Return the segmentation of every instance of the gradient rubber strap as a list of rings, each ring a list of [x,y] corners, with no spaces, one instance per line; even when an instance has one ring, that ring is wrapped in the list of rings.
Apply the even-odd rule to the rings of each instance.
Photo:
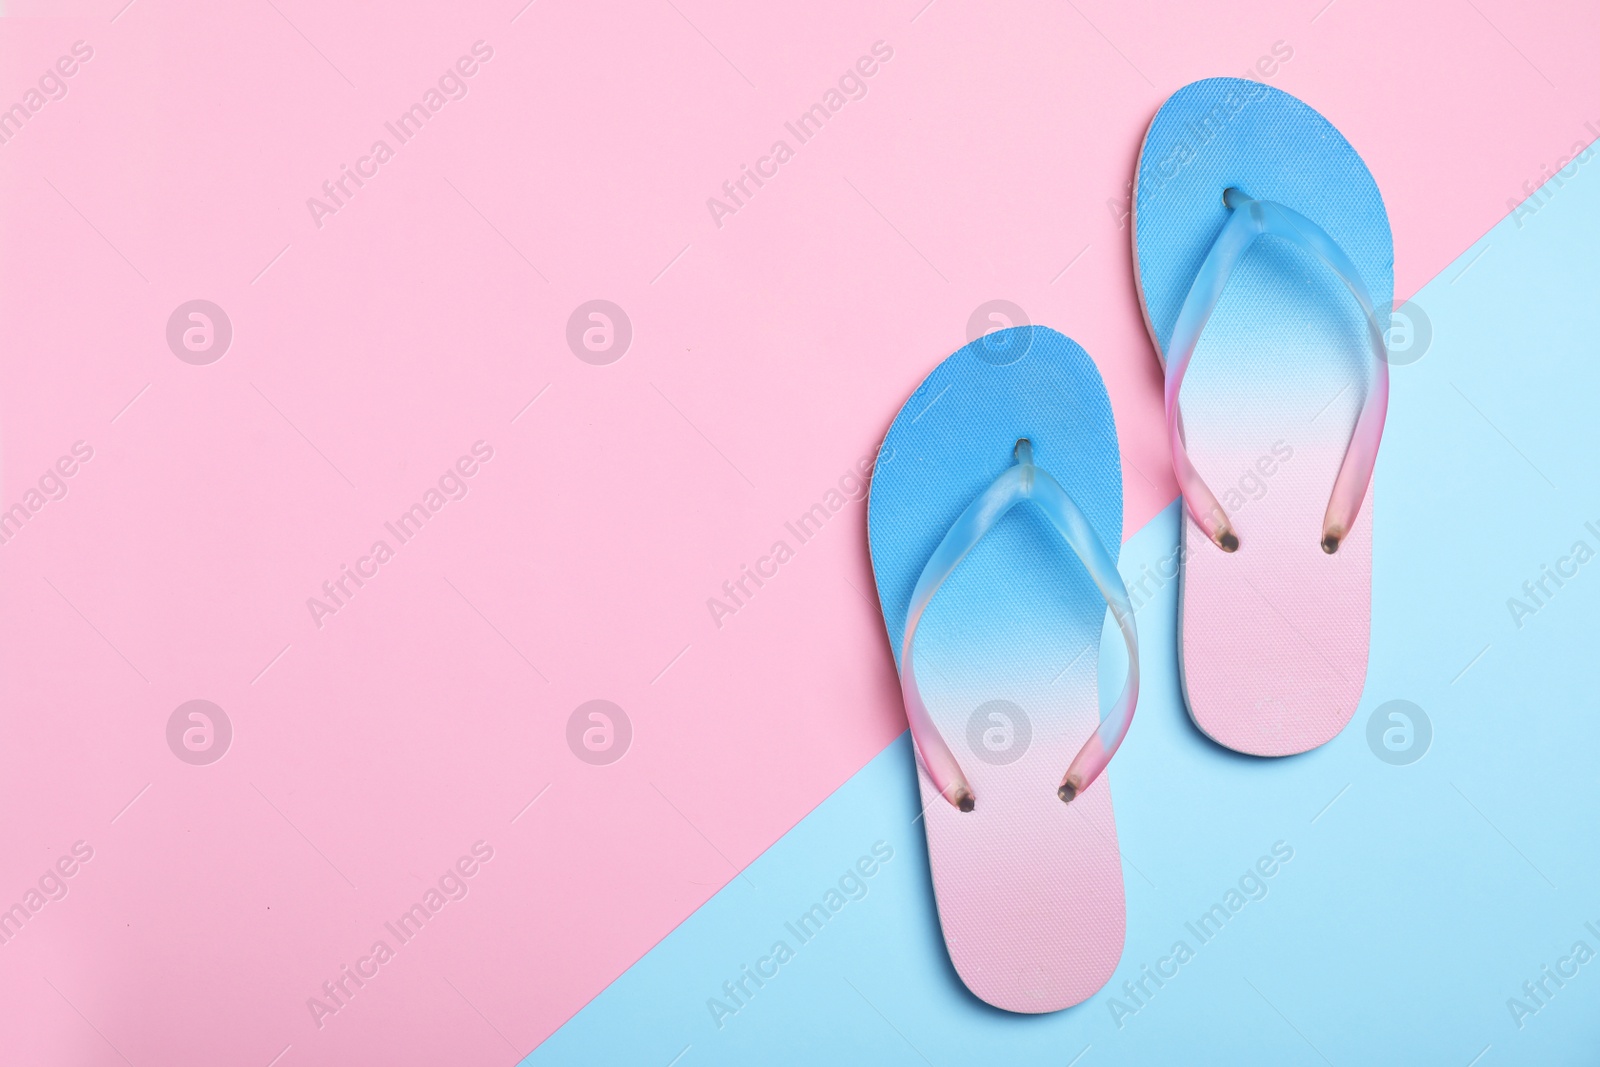
[[[1226,552],[1236,551],[1239,539],[1220,503],[1197,472],[1185,450],[1179,404],[1181,384],[1204,327],[1215,308],[1232,273],[1256,239],[1264,235],[1280,237],[1313,254],[1337,274],[1357,300],[1366,319],[1374,358],[1373,376],[1333,486],[1323,522],[1322,546],[1330,555],[1353,526],[1373,472],[1385,420],[1389,391],[1387,352],[1371,299],[1357,268],[1331,237],[1309,219],[1278,203],[1250,198],[1235,188],[1223,193],[1231,214],[1206,256],[1180,310],[1166,351],[1165,406],[1174,469],[1189,514],[1206,535]]]
[[[974,546],[1016,505],[1029,500],[1042,511],[1084,565],[1118,623],[1128,650],[1128,673],[1119,697],[1073,760],[1056,791],[1063,801],[1070,801],[1100,775],[1125,737],[1138,702],[1139,676],[1137,637],[1131,603],[1114,561],[1079,509],[1052,475],[1034,465],[1031,442],[1022,439],[1015,448],[1016,464],[1005,471],[958,516],[923,568],[912,594],[901,649],[901,686],[912,738],[921,763],[940,794],[962,811],[972,811],[976,800],[961,768],[927,711],[916,682],[914,663],[915,636],[921,617],[940,587]]]

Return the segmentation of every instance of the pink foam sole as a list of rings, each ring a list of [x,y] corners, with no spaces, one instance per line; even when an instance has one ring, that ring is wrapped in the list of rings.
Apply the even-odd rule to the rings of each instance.
[[[1117,967],[1123,949],[1125,926],[1123,881],[1109,781],[1104,776],[1068,806],[1055,795],[1056,784],[1073,750],[1066,745],[1036,745],[1019,762],[1003,768],[967,765],[978,800],[974,811],[962,814],[943,799],[918,767],[938,913],[951,960],[968,990],[989,1004],[1018,1013],[1048,1013],[1080,1003],[1102,988]]]
[[[1322,475],[1337,465],[1338,448],[1306,446],[1269,481],[1265,496],[1244,506],[1236,517],[1241,544],[1237,553],[1224,553],[1209,541],[1186,513],[1183,517],[1184,562],[1180,596],[1180,665],[1187,706],[1194,722],[1207,736],[1230,749],[1257,756],[1285,756],[1308,751],[1336,737],[1353,715],[1363,690],[1368,657],[1371,605],[1371,490],[1353,529],[1333,556],[1323,552],[1318,542],[1328,483]]]

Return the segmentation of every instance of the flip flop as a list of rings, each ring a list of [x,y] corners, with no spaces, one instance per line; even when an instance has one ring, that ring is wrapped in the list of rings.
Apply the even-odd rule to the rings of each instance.
[[[1359,154],[1321,114],[1284,92],[1247,80],[1216,77],[1174,92],[1151,121],[1139,157],[1132,229],[1137,282],[1148,330],[1165,370],[1165,401],[1172,456],[1184,502],[1179,622],[1181,679],[1190,716],[1201,731],[1227,748],[1264,757],[1307,752],[1338,735],[1362,697],[1368,659],[1372,554],[1370,484],[1387,408],[1389,382],[1382,329],[1394,291],[1391,231],[1381,194]]]
[[[1118,965],[1124,940],[1124,884],[1108,781],[1097,779],[1127,733],[1138,695],[1138,659],[1133,614],[1116,566],[1123,516],[1120,458],[1112,413],[1101,377],[1082,347],[1053,330],[1031,326],[996,331],[961,349],[938,366],[899,412],[885,439],[870,490],[868,521],[872,564],[912,735],[939,920],[956,972],[976,997],[1011,1012],[1041,1013],[1080,1003],[1102,987]],[[1099,647],[1109,605],[1127,648],[1127,679],[1103,718],[1098,700]]]

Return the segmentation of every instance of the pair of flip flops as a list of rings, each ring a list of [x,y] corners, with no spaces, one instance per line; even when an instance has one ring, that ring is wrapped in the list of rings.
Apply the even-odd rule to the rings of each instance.
[[[1126,924],[1122,872],[1107,767],[1130,728],[1139,691],[1135,616],[1116,566],[1123,516],[1120,454],[1111,407],[1100,375],[1082,347],[1053,329],[1030,325],[988,334],[941,362],[903,407],[887,434],[868,503],[871,559],[913,738],[939,920],[957,973],[978,998],[1013,1012],[1045,1013],[1079,1003],[1104,986],[1120,961]],[[1179,658],[1185,700],[1196,727],[1222,746],[1263,757],[1302,753],[1335,737],[1353,715],[1365,680],[1370,618],[1371,510],[1368,491],[1388,399],[1381,319],[1392,296],[1392,239],[1383,200],[1361,157],[1326,119],[1293,96],[1254,82],[1222,78],[1193,83],[1168,98],[1149,126],[1139,158],[1133,218],[1135,277],[1150,336],[1164,367],[1167,422],[1183,504]],[[1122,690],[1102,711],[1099,693],[1101,632],[1121,634]]]

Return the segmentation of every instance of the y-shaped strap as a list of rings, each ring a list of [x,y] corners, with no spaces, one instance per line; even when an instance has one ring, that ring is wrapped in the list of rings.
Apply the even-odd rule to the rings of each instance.
[[[1254,241],[1262,235],[1278,236],[1315,255],[1338,275],[1356,299],[1365,315],[1374,359],[1374,374],[1329,498],[1322,529],[1322,548],[1331,555],[1352,527],[1372,476],[1385,419],[1389,390],[1388,366],[1383,336],[1369,293],[1355,265],[1327,233],[1303,216],[1276,202],[1253,199],[1230,187],[1223,200],[1232,213],[1208,253],[1182,305],[1168,345],[1165,386],[1165,407],[1174,467],[1189,514],[1211,540],[1228,553],[1237,550],[1240,542],[1217,498],[1200,477],[1185,451],[1178,400],[1183,377],[1204,327],[1217,304],[1229,278]]]
[[[924,566],[912,594],[901,649],[901,686],[914,745],[931,781],[946,799],[965,813],[974,809],[975,798],[965,776],[924,705],[915,679],[914,660],[915,633],[922,615],[940,587],[967,554],[1013,507],[1027,499],[1037,505],[1080,559],[1115,617],[1128,649],[1127,679],[1115,704],[1073,760],[1056,791],[1068,803],[1100,775],[1125,737],[1138,702],[1139,676],[1137,637],[1131,604],[1116,565],[1075,503],[1048,472],[1034,465],[1031,442],[1023,438],[1015,447],[1016,464],[1005,471],[959,516]]]

